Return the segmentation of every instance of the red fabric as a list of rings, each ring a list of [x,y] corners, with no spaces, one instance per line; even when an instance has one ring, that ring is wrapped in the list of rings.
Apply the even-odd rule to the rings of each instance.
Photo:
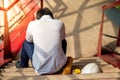
[[[22,44],[23,43],[25,39],[25,35],[28,23],[32,20],[34,19],[34,13],[36,10],[37,8],[38,10],[38,6],[32,10],[20,24],[17,28],[16,30],[15,30],[10,34],[11,46],[12,55],[15,56],[16,56],[16,55],[20,49]],[[32,4],[32,6],[33,6],[33,5]]]
[[[16,27],[15,30],[13,30],[10,34],[10,42],[11,44],[10,43],[11,47],[12,55],[15,57],[20,49],[22,44],[23,43],[25,39],[25,35],[28,23],[32,20],[34,19],[34,12],[40,7],[38,6],[37,6],[35,2],[31,2],[33,3],[30,3],[28,7],[24,9],[24,11],[26,14],[26,16],[25,17],[19,25],[19,26]]]
[[[120,5],[120,0],[117,2],[116,2],[109,4],[103,6],[102,8],[103,10],[101,23],[100,28],[99,37],[98,41],[98,45],[97,50],[98,48],[97,53],[98,51],[97,55],[104,60],[109,63],[116,67],[120,68],[120,59],[119,55],[117,55],[114,53],[105,53],[107,54],[101,53],[102,43],[102,34],[103,30],[104,16],[104,10],[105,10],[109,8],[116,7],[114,6]]]
[[[34,18],[34,12],[39,9],[39,7],[35,2],[34,0],[30,0],[33,2],[30,2],[27,6],[29,7],[27,7],[23,10],[26,16],[25,17],[21,22],[10,34],[10,41],[11,49],[13,57],[8,59],[4,59],[5,54],[4,53],[4,48],[1,52],[0,50],[0,67],[11,60],[13,59],[11,58],[13,58],[17,55],[19,50],[20,50],[21,47],[23,42],[24,42],[25,38],[25,35],[28,23],[32,20],[34,20],[35,16]],[[0,43],[0,49],[2,49],[4,45],[3,46],[4,43],[4,41],[1,45]]]
[[[120,5],[120,1],[116,1],[118,2],[114,2],[103,6],[102,9],[103,10],[101,22],[100,29],[98,42],[97,51],[97,55],[100,56],[102,55],[101,51],[102,45],[102,34],[103,30],[104,18],[104,10],[108,9],[109,8],[116,7],[114,6]]]

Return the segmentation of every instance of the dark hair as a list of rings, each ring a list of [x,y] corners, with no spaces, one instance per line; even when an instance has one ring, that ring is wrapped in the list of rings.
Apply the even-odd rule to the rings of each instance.
[[[36,19],[40,19],[43,15],[50,15],[53,19],[53,14],[50,10],[49,8],[41,8],[43,9],[39,9],[36,13]]]

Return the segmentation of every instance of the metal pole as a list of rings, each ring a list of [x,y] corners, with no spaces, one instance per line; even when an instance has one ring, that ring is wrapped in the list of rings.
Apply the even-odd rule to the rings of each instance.
[[[11,50],[10,41],[9,30],[8,23],[7,14],[7,10],[4,10],[4,59],[11,58],[12,57]]]
[[[43,0],[41,0],[41,4],[40,5],[42,9],[43,7]]]

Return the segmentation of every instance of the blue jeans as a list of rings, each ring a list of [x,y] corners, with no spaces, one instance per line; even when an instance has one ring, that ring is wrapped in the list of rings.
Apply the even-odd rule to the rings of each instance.
[[[20,61],[23,67],[28,67],[28,64],[29,58],[32,62],[32,57],[34,49],[34,44],[30,42],[24,41],[23,46],[22,44],[21,56],[20,54],[21,61]]]
[[[20,62],[23,67],[28,67],[28,64],[29,58],[32,62],[32,57],[34,49],[34,44],[30,42],[26,41],[25,40],[22,46],[21,55],[20,54],[21,61]],[[62,45],[61,45],[64,52],[66,54],[67,45],[67,41],[65,39],[62,41]]]

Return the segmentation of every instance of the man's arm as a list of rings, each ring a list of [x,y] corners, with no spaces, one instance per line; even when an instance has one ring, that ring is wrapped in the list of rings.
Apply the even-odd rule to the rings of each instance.
[[[63,26],[61,30],[61,39],[64,40],[66,36],[65,30],[65,26],[63,22]]]
[[[65,26],[63,22],[63,26],[61,30],[61,37],[62,41],[61,39],[62,43],[62,48],[65,54],[66,54],[67,48],[67,42],[65,38],[66,36],[65,30]]]
[[[31,29],[30,28],[31,24],[30,22],[26,31],[26,40],[29,42],[33,42],[33,37],[31,33]]]

